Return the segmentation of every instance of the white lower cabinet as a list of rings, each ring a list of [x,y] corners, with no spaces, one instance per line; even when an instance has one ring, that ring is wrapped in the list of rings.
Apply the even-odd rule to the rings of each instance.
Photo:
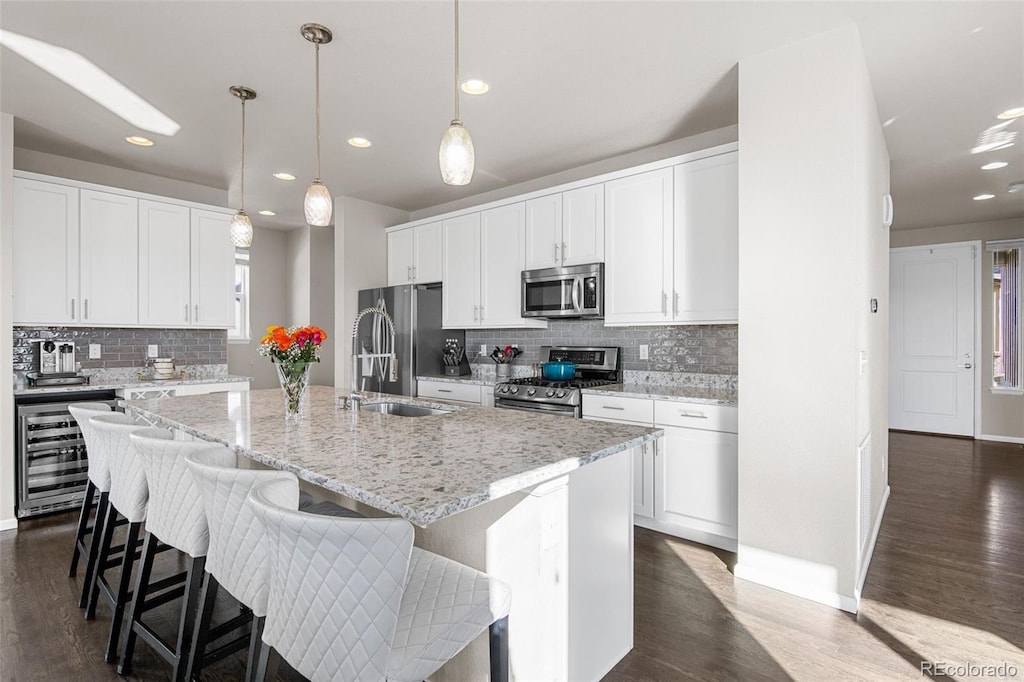
[[[738,505],[737,459],[738,455],[737,408],[694,404],[684,402],[588,394],[583,402],[584,419],[651,426],[664,429],[666,436],[636,451],[633,474],[634,521],[637,525],[731,551],[736,549]]]
[[[417,396],[421,398],[435,398],[450,401],[462,402],[489,407],[493,407],[493,386],[445,381],[418,380]]]

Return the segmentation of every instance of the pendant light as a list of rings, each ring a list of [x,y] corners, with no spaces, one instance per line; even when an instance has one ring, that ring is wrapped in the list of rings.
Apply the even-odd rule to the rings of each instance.
[[[301,33],[304,38],[315,45],[315,61],[316,83],[315,89],[316,111],[316,176],[307,190],[304,202],[304,211],[307,224],[314,226],[328,226],[331,222],[333,207],[331,194],[321,180],[320,131],[320,96],[319,51],[320,45],[331,42],[333,38],[331,31],[324,26],[314,23],[307,23],[301,27]]]
[[[253,90],[244,86],[231,86],[229,90],[233,96],[237,97],[241,102],[242,114],[241,137],[240,194],[239,210],[231,219],[229,230],[230,241],[237,247],[247,248],[251,246],[253,238],[253,226],[244,208],[245,152],[245,105],[247,101],[255,99],[258,94]]]
[[[474,170],[475,156],[472,139],[459,118],[459,2],[455,0],[454,7],[455,28],[454,75],[454,118],[442,139],[439,151],[439,162],[442,178],[445,184],[460,186],[470,184]]]

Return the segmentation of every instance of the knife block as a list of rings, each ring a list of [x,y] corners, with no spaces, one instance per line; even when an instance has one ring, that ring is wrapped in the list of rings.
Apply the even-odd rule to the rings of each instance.
[[[445,376],[451,376],[455,377],[471,375],[471,369],[467,358],[464,355],[458,366],[443,366]]]

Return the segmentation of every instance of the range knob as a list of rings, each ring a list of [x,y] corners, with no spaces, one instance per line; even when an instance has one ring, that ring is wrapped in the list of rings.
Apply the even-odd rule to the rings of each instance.
[[[534,388],[529,388],[527,392],[527,396],[534,396],[536,393],[536,389]]]
[[[519,386],[514,385],[508,388],[508,389],[511,394],[517,394],[519,391]]]
[[[510,388],[506,385],[501,385],[498,389],[500,393],[508,393],[509,389]]]
[[[555,389],[551,388],[549,388],[546,392],[546,397],[550,398],[554,396],[555,394]]]
[[[564,398],[566,394],[567,393],[563,390],[558,390],[556,396],[558,398]]]

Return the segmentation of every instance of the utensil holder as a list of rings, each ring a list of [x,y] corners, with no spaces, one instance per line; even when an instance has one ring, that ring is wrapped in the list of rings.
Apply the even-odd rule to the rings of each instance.
[[[498,381],[511,379],[512,365],[509,363],[496,363],[496,377]]]

